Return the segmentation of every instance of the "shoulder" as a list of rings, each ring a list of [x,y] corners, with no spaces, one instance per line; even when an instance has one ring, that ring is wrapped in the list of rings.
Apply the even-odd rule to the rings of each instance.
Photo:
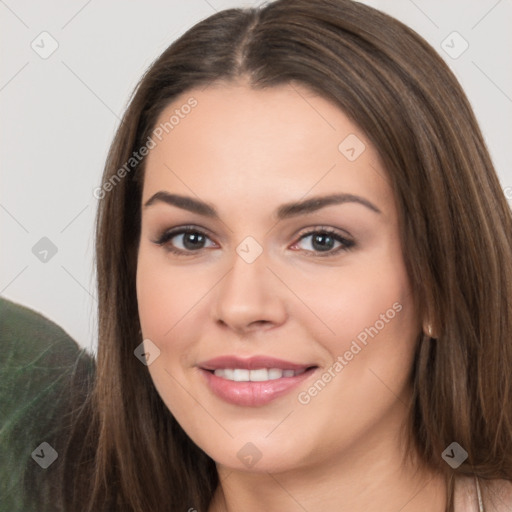
[[[74,370],[76,365],[86,365],[90,371],[94,370],[94,362],[93,357],[59,326],[47,318],[33,310],[0,297],[0,346],[2,353],[0,360],[0,372],[3,386],[0,390],[4,399],[8,391],[22,393],[23,389],[29,393],[45,390],[37,385],[38,379],[42,379],[40,384],[46,384],[54,377],[59,377]],[[14,382],[23,380],[24,385],[22,390],[16,387]],[[30,376],[30,381],[25,380]],[[29,386],[29,382],[35,384]]]
[[[500,479],[492,480],[484,480],[480,479],[480,483],[484,502],[485,512],[508,512],[512,511],[512,482],[507,480]]]
[[[29,509],[28,504],[23,502],[29,498],[26,485],[39,493],[45,486],[49,475],[55,473],[61,464],[65,438],[63,434],[67,427],[69,409],[74,385],[81,386],[89,376],[94,376],[94,359],[83,349],[60,327],[43,316],[32,310],[4,299],[0,297],[0,346],[2,353],[0,360],[0,457],[0,493],[4,505],[14,511]],[[48,453],[52,456],[51,464],[47,457]]]
[[[2,358],[2,368],[21,364],[25,361],[29,361],[35,356],[41,355],[44,351],[54,346],[60,350],[64,350],[64,357],[72,355],[76,350],[76,342],[60,327],[45,317],[33,310],[0,297],[0,340],[2,351],[7,357]]]
[[[485,512],[512,512],[512,482],[507,480],[500,479],[490,480],[479,478],[479,484]],[[478,493],[475,478],[472,476],[459,476],[456,481],[454,498],[455,512],[479,512]]]
[[[469,476],[458,476],[455,481],[454,502],[454,508],[455,512],[479,512],[477,492],[474,478]]]

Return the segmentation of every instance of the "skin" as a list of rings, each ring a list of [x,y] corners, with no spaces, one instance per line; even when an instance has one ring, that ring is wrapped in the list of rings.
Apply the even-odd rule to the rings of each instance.
[[[296,84],[255,91],[243,82],[218,83],[205,89],[185,92],[163,111],[157,123],[164,122],[193,95],[199,104],[152,149],[146,160],[142,205],[160,190],[209,202],[220,213],[218,221],[157,200],[143,209],[137,273],[137,293],[143,337],[157,345],[161,353],[148,368],[159,395],[193,441],[216,461],[221,482],[209,511],[366,511],[445,511],[445,487],[440,477],[418,464],[408,467],[402,463],[402,426],[408,414],[409,380],[416,338],[427,323],[417,316],[402,255],[395,201],[377,152],[365,135],[336,105]],[[212,393],[200,375],[199,362],[228,353],[242,356],[267,355],[299,363],[318,365],[318,370],[296,389],[262,407],[244,407],[227,403]],[[353,340],[397,303],[402,309],[306,404],[299,403],[298,394],[306,391],[349,349]],[[356,202],[331,205],[317,211],[278,221],[274,212],[282,204],[336,193],[358,195],[375,205],[381,213]],[[184,235],[177,235],[166,243],[188,253],[179,257],[155,242],[166,230],[191,224],[207,234],[204,244],[184,246]],[[329,246],[330,256],[313,244],[313,236],[300,237],[324,226],[355,243],[350,249],[338,251],[339,241]],[[337,147],[351,133],[365,143],[365,150],[352,162]],[[250,264],[235,249],[248,235],[255,239],[263,252]],[[250,441],[262,457],[250,468],[236,454]]]

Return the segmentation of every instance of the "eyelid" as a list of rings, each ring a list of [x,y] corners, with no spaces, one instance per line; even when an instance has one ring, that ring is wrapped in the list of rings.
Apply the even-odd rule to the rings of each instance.
[[[156,240],[150,240],[154,243],[158,245],[162,245],[175,236],[189,232],[198,233],[207,237],[211,240],[211,236],[207,230],[194,225],[183,225],[181,226],[176,226],[176,227],[163,230]]]
[[[352,235],[347,231],[340,228],[334,228],[330,226],[322,225],[315,225],[305,228],[301,229],[296,237],[300,238],[306,235],[315,233],[320,232],[325,232],[335,234],[342,238],[352,241],[353,239]]]

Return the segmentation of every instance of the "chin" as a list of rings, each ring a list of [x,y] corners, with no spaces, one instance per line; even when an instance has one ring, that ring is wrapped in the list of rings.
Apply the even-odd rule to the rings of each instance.
[[[281,473],[295,470],[304,465],[306,460],[311,461],[311,453],[306,453],[303,442],[296,440],[287,446],[276,439],[271,441],[260,436],[230,439],[228,443],[222,443],[222,451],[218,450],[221,443],[213,446],[211,451],[206,447],[202,449],[219,465],[230,470],[257,473]]]

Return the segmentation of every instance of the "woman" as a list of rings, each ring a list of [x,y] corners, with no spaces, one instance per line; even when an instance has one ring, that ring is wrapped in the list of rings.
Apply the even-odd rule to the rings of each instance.
[[[97,252],[99,299],[99,342],[96,380],[80,413],[67,451],[64,501],[68,510],[201,510],[210,512],[240,510],[432,511],[509,510],[512,505],[512,393],[510,373],[512,362],[512,218],[474,115],[459,84],[439,56],[414,31],[372,8],[346,0],[279,0],[260,9],[232,9],[218,13],[194,26],[164,52],[142,78],[112,145],[98,197]]]

